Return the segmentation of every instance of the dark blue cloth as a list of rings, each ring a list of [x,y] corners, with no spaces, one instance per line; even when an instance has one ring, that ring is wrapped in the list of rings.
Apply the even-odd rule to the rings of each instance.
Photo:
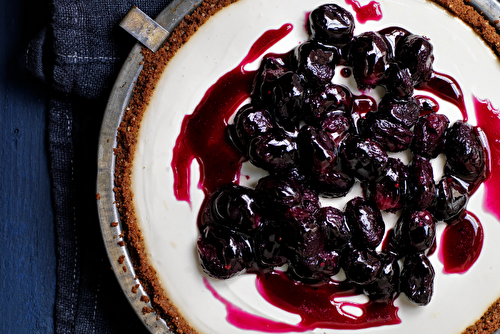
[[[92,0],[52,0],[52,16],[47,19],[47,25],[28,46],[26,63],[31,72],[49,87],[51,96],[49,107],[48,136],[53,193],[57,250],[57,282],[55,324],[55,333],[142,333],[147,331],[126,300],[117,282],[106,254],[100,231],[95,196],[98,137],[103,114],[112,85],[129,51],[136,41],[117,25],[132,6],[136,6],[154,18],[171,0]]]

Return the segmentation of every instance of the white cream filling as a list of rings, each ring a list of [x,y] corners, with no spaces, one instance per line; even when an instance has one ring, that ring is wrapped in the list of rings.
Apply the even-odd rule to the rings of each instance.
[[[197,188],[199,173],[198,166],[193,162],[191,188],[192,209],[187,202],[177,202],[173,190],[173,175],[171,164],[174,145],[184,116],[191,114],[209,87],[224,74],[240,63],[253,43],[267,30],[276,29],[287,23],[293,23],[294,30],[268,52],[286,52],[308,38],[304,28],[305,15],[326,0],[241,0],[217,14],[201,27],[169,64],[156,87],[153,97],[142,122],[133,168],[133,186],[135,210],[148,248],[150,259],[169,297],[192,325],[202,333],[248,333],[227,323],[225,307],[205,288],[196,255],[196,241],[198,237],[196,218],[204,194]],[[500,237],[500,223],[483,209],[484,190],[482,186],[469,202],[469,210],[478,216],[484,228],[484,245],[479,259],[465,275],[445,275],[436,253],[429,257],[436,271],[435,290],[431,303],[424,307],[412,306],[403,295],[396,300],[402,324],[356,331],[360,333],[440,333],[459,333],[477,320],[500,295],[500,260],[500,243],[494,239]],[[414,33],[429,37],[434,47],[435,58],[434,69],[452,76],[459,82],[463,90],[471,124],[476,123],[472,98],[473,94],[481,99],[490,99],[494,107],[500,107],[500,63],[488,47],[460,20],[451,16],[443,9],[425,0],[380,0],[383,17],[381,21],[369,21],[365,24],[356,23],[355,33],[392,26],[400,26]],[[295,324],[301,321],[299,317],[270,305],[256,292],[254,275],[242,275],[226,281],[210,280],[211,285],[224,297],[247,312],[270,319]],[[460,111],[449,103],[439,100],[440,112],[445,113],[453,121],[460,118]],[[246,183],[254,185],[260,174],[255,168],[244,168],[243,174],[252,176]],[[349,331],[317,329],[313,333],[353,333]],[[438,224],[438,246],[444,224]],[[333,204],[341,208],[347,199],[340,199]],[[344,1],[330,1],[352,10]]]

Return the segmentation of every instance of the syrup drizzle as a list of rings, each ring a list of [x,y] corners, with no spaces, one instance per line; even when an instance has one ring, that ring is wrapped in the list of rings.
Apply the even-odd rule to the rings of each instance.
[[[365,6],[361,6],[359,2],[355,0],[345,0],[348,5],[351,5],[356,14],[356,19],[362,24],[366,23],[369,20],[379,21],[382,17],[382,13],[379,2],[372,1]]]
[[[433,71],[429,80],[417,88],[432,93],[441,98],[455,105],[460,111],[464,122],[467,122],[468,118],[467,110],[466,109],[463,94],[459,84],[455,79],[448,75],[434,71]]]
[[[226,127],[231,116],[237,109],[249,96],[256,71],[245,71],[244,66],[254,61],[270,47],[287,35],[293,28],[291,24],[286,24],[277,30],[270,30],[263,34],[251,47],[247,55],[238,66],[220,78],[205,94],[203,98],[192,114],[184,117],[181,132],[177,138],[173,153],[173,159],[171,165],[174,172],[174,192],[177,200],[191,203],[190,194],[190,168],[194,158],[198,161],[200,168],[200,179],[198,187],[204,191],[205,197],[223,185],[239,181],[239,176],[243,159],[226,137]]]
[[[485,209],[495,215],[498,220],[500,220],[500,138],[500,110],[493,108],[490,101],[486,100],[480,100],[475,97],[473,97],[478,127],[485,133],[489,148],[489,160],[490,164],[489,169],[489,174],[484,183],[486,195],[485,204]]]
[[[226,319],[229,323],[238,328],[246,330],[255,330],[260,332],[273,333],[282,333],[294,331],[299,332],[307,330],[302,328],[299,326],[290,325],[285,323],[273,321],[269,319],[254,315],[238,307],[220,295],[210,284],[208,280],[204,276],[203,281],[205,286],[213,295],[217,299],[226,307],[227,314]]]
[[[238,328],[248,330],[254,330],[267,333],[302,332],[318,328],[341,329],[360,329],[402,323],[397,314],[398,308],[394,306],[394,301],[358,303],[346,301],[345,298],[357,295],[356,291],[349,285],[334,281],[320,286],[310,286],[296,283],[289,279],[285,273],[274,272],[266,274],[258,273],[256,282],[258,291],[270,304],[301,317],[301,321],[295,325],[274,321],[248,313],[221,296],[210,284],[206,278],[202,278],[206,288],[212,293],[215,298],[225,305],[227,314],[226,319],[229,323]],[[359,309],[360,316],[356,315],[348,307]]]
[[[257,281],[257,288],[260,293],[268,302],[289,312],[300,315],[302,319],[298,326],[306,330],[312,330],[316,328],[345,329],[359,329],[400,323],[401,321],[397,314],[398,308],[394,306],[394,301],[384,302],[378,302],[357,303],[345,301],[345,297],[351,297],[359,294],[349,285],[334,281],[318,286],[312,286],[297,283],[288,278],[287,274],[280,272],[274,272],[270,274],[259,274]],[[361,315],[357,316],[348,310],[347,306],[355,308],[361,311]]]

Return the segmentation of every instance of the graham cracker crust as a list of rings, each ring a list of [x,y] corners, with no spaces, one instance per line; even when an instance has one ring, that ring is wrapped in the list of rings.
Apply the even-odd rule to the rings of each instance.
[[[131,172],[137,139],[142,118],[157,83],[165,67],[183,44],[187,42],[200,26],[221,9],[238,0],[206,0],[191,14],[186,16],[161,49],[154,53],[144,47],[142,51],[144,56],[142,72],[136,82],[132,98],[124,113],[122,121],[117,132],[117,139],[115,177],[115,187],[116,203],[121,219],[124,239],[137,276],[148,296],[143,296],[142,301],[151,301],[153,308],[143,307],[143,313],[156,312],[157,316],[164,319],[173,333],[197,333],[182,316],[163,289],[154,269],[148,259],[144,240],[134,212],[133,197],[131,186]],[[432,0],[469,25],[490,47],[500,59],[500,36],[493,25],[471,6],[467,0]],[[462,334],[492,333],[500,327],[500,300],[499,298],[476,323],[465,330]],[[134,286],[131,290],[136,294],[138,286]]]

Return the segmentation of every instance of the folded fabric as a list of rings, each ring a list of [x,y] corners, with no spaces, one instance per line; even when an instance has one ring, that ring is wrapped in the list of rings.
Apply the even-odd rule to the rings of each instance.
[[[134,1],[92,0],[52,0],[52,17],[47,18],[48,24],[28,46],[26,63],[31,72],[46,83],[51,89],[49,109],[48,137],[54,204],[57,256],[57,284],[55,318],[55,333],[139,333],[147,331],[126,300],[111,269],[100,232],[95,195],[95,188],[97,169],[97,143],[103,114],[112,85],[125,58],[136,41],[117,25],[132,6],[136,6],[154,18],[171,0],[140,0]]]

